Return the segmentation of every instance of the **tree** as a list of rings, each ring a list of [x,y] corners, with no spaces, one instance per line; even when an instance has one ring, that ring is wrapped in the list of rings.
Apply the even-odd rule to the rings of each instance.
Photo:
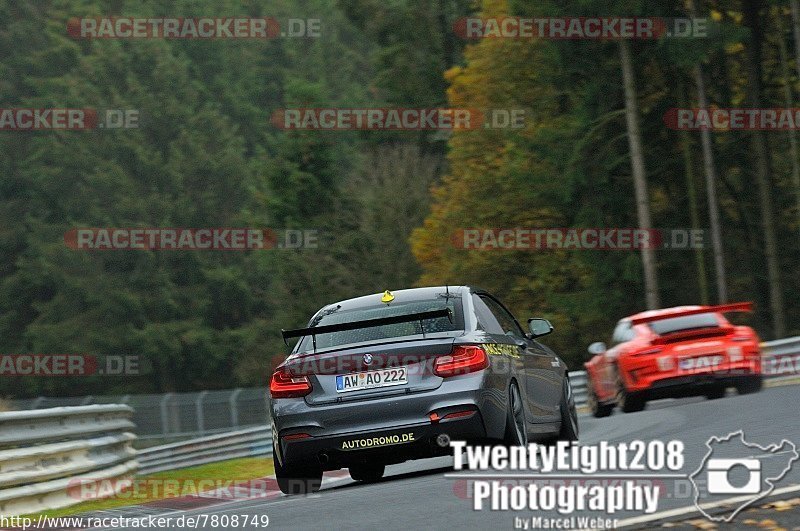
[[[775,24],[779,34],[778,43],[778,47],[780,56],[781,72],[784,100],[786,109],[790,109],[794,107],[788,63],[788,54],[783,27],[782,17],[782,13],[780,9],[774,9],[774,16]],[[797,228],[800,232],[800,150],[798,146],[797,134],[795,130],[791,130],[787,133],[789,138],[790,146],[791,169],[792,185],[794,189],[796,202],[795,209]],[[792,0],[793,12],[797,7],[797,0]],[[800,31],[794,35],[800,38]],[[800,67],[800,59],[798,59],[798,64]]]
[[[721,304],[727,302],[727,285],[722,240],[721,226],[717,194],[717,176],[711,137],[711,133],[708,128],[704,128],[700,131],[706,188],[713,254],[715,267],[717,291],[717,301]],[[693,70],[697,93],[698,106],[703,109],[708,109],[708,105],[705,84],[701,67],[698,63]]]
[[[640,228],[647,230],[652,229],[652,225],[642,138],[639,125],[638,106],[633,65],[630,50],[630,43],[622,38],[619,42],[620,56],[625,97],[625,112],[630,150],[631,167],[634,184],[638,222]],[[641,249],[641,253],[645,285],[647,308],[656,309],[660,307],[660,301],[656,268],[655,250],[651,247],[646,246]]]
[[[755,170],[759,199],[764,242],[764,253],[766,261],[774,335],[779,338],[784,336],[786,331],[783,296],[773,209],[770,154],[766,134],[762,131],[753,131],[751,135],[755,154]],[[753,108],[763,107],[761,68],[763,36],[761,18],[762,0],[743,0],[744,25],[750,30],[750,37],[746,49],[745,67],[748,83],[748,99]]]

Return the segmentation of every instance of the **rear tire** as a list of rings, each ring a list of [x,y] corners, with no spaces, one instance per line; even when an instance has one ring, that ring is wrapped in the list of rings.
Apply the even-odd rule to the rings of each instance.
[[[710,400],[720,399],[726,396],[727,388],[724,386],[715,386],[705,393],[706,398]]]
[[[621,377],[618,374],[617,387],[617,405],[625,413],[637,412],[642,411],[645,407],[646,401],[640,394],[628,392]]]
[[[527,446],[528,442],[526,421],[523,402],[516,382],[513,382],[509,387],[509,394],[507,410],[506,431],[504,442],[507,446]]]
[[[738,394],[741,395],[756,393],[760,391],[763,387],[763,377],[760,375],[745,378],[740,382],[736,384],[736,389]]]
[[[560,406],[561,414],[561,427],[558,440],[565,441],[578,441],[579,435],[579,428],[577,414],[571,386],[568,375],[565,375]]]
[[[598,398],[594,390],[593,384],[590,379],[587,379],[587,404],[592,414],[596,418],[602,418],[610,416],[614,408],[614,404],[606,404],[600,403]]]
[[[279,463],[277,458],[273,459],[276,478],[279,488],[284,494],[307,494],[316,492],[321,488],[322,475],[322,468],[310,467],[284,466]]]
[[[385,465],[354,465],[349,468],[349,472],[352,479],[356,481],[369,482],[375,482],[379,480],[383,477],[385,470]]]

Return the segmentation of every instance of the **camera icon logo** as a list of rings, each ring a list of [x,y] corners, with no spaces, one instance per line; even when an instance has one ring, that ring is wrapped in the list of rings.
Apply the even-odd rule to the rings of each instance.
[[[764,446],[746,441],[743,431],[739,430],[722,437],[712,437],[705,443],[708,451],[697,469],[688,476],[694,490],[694,503],[705,517],[714,522],[731,522],[737,514],[747,507],[771,494],[776,489],[776,484],[786,476],[800,456],[794,443],[785,439],[776,444]]]
[[[757,494],[761,489],[761,465],[758,459],[751,459],[744,458],[740,459],[709,459],[707,463],[707,487],[709,494]],[[740,486],[735,486],[730,476],[738,468],[743,468],[749,472],[749,477],[746,483]]]

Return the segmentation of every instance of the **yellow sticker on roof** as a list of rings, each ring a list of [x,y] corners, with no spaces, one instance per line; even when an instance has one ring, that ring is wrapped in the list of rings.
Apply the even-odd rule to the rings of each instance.
[[[383,295],[381,299],[381,302],[385,303],[389,303],[393,301],[395,297],[394,296],[389,290],[386,290]]]

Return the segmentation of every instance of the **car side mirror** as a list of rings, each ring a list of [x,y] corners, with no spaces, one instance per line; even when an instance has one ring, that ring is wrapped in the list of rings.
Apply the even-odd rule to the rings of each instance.
[[[588,352],[591,356],[604,354],[607,350],[606,344],[603,342],[596,342],[591,344],[588,348]]]
[[[528,318],[528,323],[531,339],[547,335],[553,332],[554,329],[552,325],[548,320],[541,318]]]

